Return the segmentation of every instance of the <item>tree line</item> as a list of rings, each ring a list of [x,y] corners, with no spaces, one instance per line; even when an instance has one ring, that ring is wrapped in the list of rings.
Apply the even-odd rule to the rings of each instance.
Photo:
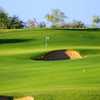
[[[39,27],[42,28],[47,27],[47,25],[44,21],[42,22],[38,22],[35,18],[31,19],[26,22],[25,22],[18,18],[20,17],[16,16],[9,16],[8,12],[7,14],[6,11],[0,8],[0,29],[14,29],[29,28],[35,28]],[[74,20],[71,22],[67,23],[66,20],[67,19],[69,18],[65,15],[64,11],[63,13],[60,9],[54,9],[49,13],[45,15],[47,16],[43,17],[52,25],[50,27],[56,28],[54,27],[61,28],[85,28],[87,27],[82,21],[78,20]],[[97,28],[97,27],[100,22],[100,17],[98,16],[92,16],[92,23],[91,27],[93,28]]]
[[[16,16],[10,16],[2,9],[0,9],[0,29],[17,29],[25,27],[24,26],[24,22],[21,20]]]

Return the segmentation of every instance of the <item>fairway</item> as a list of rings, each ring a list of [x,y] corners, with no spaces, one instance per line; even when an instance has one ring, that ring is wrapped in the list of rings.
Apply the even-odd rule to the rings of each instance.
[[[100,100],[100,31],[98,30],[77,30],[55,29],[23,29],[21,30],[0,30],[0,95],[9,95],[17,97],[30,95],[35,96],[35,100]],[[73,49],[78,51],[83,57],[82,59],[72,60],[50,61],[38,61],[31,59],[31,58],[36,56],[42,53],[53,50],[59,50],[61,49]],[[45,48],[45,38],[47,35],[50,39],[46,42],[48,42],[48,46],[49,47]]]

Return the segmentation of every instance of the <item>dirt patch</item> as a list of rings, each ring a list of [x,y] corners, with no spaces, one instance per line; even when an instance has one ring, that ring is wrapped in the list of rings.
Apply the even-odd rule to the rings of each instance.
[[[49,52],[42,55],[37,56],[35,59],[36,60],[59,60],[72,59],[78,59],[82,58],[82,57],[79,52],[78,52],[74,50],[55,50],[53,51],[49,51]]]

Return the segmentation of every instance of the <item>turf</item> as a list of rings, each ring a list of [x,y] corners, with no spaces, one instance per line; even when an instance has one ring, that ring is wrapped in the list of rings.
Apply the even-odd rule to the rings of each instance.
[[[26,29],[22,30],[1,30],[0,33],[0,95],[9,95],[16,96],[31,95],[35,96],[36,100],[100,100],[100,31],[76,30],[59,30],[51,29],[53,30],[47,29],[37,29],[33,30]],[[80,52],[83,57],[83,59],[73,60],[51,61],[36,61],[31,59],[31,58],[36,56],[41,53],[46,52],[50,50],[55,50],[58,49],[74,49]],[[50,40],[48,42],[48,48],[46,49],[44,45],[44,41],[45,36],[49,36]]]

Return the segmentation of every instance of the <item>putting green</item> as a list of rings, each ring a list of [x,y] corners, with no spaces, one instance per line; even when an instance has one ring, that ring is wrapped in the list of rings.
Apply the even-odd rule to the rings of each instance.
[[[0,31],[0,94],[3,95],[23,96],[24,95],[34,95],[36,99],[37,100],[67,100],[65,99],[72,100],[95,100],[93,99],[98,100],[100,99],[100,67],[100,31],[90,31],[84,30],[86,31],[60,30],[39,29],[35,30],[18,30],[4,31],[6,32]],[[70,61],[70,60],[57,61],[53,62],[37,61],[31,59],[31,57],[35,56],[41,53],[51,50],[57,50],[59,49],[74,49],[79,51],[82,55],[87,57],[82,59],[74,60]],[[45,35],[50,37],[50,40],[48,40],[48,48],[46,49],[44,44],[45,40],[44,41]]]

